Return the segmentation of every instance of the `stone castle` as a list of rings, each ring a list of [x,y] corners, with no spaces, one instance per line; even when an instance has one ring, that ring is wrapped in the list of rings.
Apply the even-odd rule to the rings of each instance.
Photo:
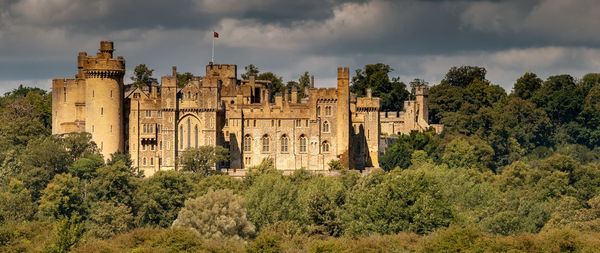
[[[415,101],[405,101],[403,112],[380,112],[380,100],[367,91],[367,97],[357,97],[349,92],[350,73],[348,68],[337,68],[337,88],[314,88],[314,82],[303,92],[307,96],[300,98],[298,90],[285,91],[280,94],[269,94],[268,82],[250,76],[248,80],[237,80],[237,65],[209,63],[203,76],[194,77],[185,84],[178,83],[176,67],[171,75],[161,77],[160,86],[156,81],[146,86],[125,88],[123,80],[125,72],[125,61],[123,57],[113,57],[114,47],[111,41],[101,41],[99,52],[93,57],[82,51],[77,58],[78,72],[73,79],[57,78],[52,82],[52,134],[61,134],[73,132],[89,132],[105,158],[116,152],[129,152],[134,164],[147,175],[163,170],[177,169],[177,157],[187,149],[208,145],[218,145],[230,150],[230,161],[215,165],[216,169],[243,176],[247,168],[260,164],[263,159],[272,158],[277,169],[288,171],[302,168],[315,171],[327,171],[329,161],[338,160],[345,166],[354,169],[379,167],[378,158],[386,147],[386,140],[392,136],[409,133],[414,130],[421,131],[432,127],[439,132],[443,126],[427,124],[427,86],[417,87]]]

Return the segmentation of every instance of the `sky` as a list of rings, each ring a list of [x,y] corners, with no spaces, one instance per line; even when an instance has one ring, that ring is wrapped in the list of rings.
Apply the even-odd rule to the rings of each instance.
[[[295,80],[306,70],[315,76],[316,87],[334,87],[337,66],[350,66],[351,73],[367,64],[380,62],[390,65],[394,70],[391,75],[407,83],[418,77],[433,85],[438,83],[451,66],[472,65],[486,67],[488,79],[510,91],[516,79],[526,72],[534,72],[543,78],[559,74],[570,74],[577,78],[592,72],[600,72],[600,3],[596,0],[519,0],[509,1],[373,0],[300,0],[291,1],[269,0],[128,0],[0,0],[0,94],[9,91],[21,84],[49,89],[53,77],[71,77],[76,73],[76,54],[82,50],[94,55],[101,40],[114,40],[117,55],[125,57],[129,76],[137,64],[144,63],[154,70],[155,77],[169,74],[175,64],[179,71],[203,75],[204,67],[211,59],[212,30],[220,34],[215,43],[215,63],[238,64],[238,76],[243,70],[243,66],[254,64],[262,71],[270,71],[282,76],[284,81]]]

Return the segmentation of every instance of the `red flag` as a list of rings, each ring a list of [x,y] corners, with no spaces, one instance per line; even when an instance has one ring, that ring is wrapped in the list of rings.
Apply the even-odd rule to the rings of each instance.
[[[213,37],[215,38],[219,38],[219,33],[215,32],[213,32]]]

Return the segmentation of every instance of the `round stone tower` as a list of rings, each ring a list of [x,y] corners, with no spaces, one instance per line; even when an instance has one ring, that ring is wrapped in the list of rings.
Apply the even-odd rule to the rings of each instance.
[[[100,49],[96,56],[89,56],[85,53],[80,53],[78,59],[78,67],[86,82],[85,95],[86,120],[85,130],[92,134],[92,139],[97,145],[105,159],[110,158],[110,154],[123,151],[124,143],[123,114],[123,79],[125,71],[125,60],[121,57],[113,58],[114,45],[112,41],[100,41]]]

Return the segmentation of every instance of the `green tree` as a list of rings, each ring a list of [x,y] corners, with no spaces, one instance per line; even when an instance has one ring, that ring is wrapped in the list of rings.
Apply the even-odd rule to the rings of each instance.
[[[96,176],[96,170],[104,165],[104,160],[101,154],[91,154],[80,158],[75,161],[69,168],[69,173],[83,180],[90,180]]]
[[[527,72],[516,81],[513,88],[513,94],[518,97],[525,100],[530,99],[533,95],[542,85],[542,79],[538,78],[536,74],[529,72]]]
[[[219,162],[227,161],[229,158],[229,154],[228,150],[220,146],[202,146],[198,148],[190,148],[184,151],[180,159],[180,163],[183,165],[182,170],[201,174],[207,177],[211,172],[212,168],[215,168]]]
[[[134,68],[134,72],[132,77],[131,78],[135,87],[141,87],[141,86],[150,84],[153,79],[152,77],[153,73],[154,70],[153,70],[149,68],[144,64],[139,64]]]
[[[284,87],[283,78],[271,72],[265,72],[259,74],[256,79],[259,80],[268,81],[269,83],[267,88],[269,89],[270,97],[270,101],[277,94],[282,92]]]
[[[487,73],[486,69],[482,67],[472,66],[462,66],[460,67],[452,67],[446,74],[444,78],[441,83],[459,87],[466,87],[476,80],[482,81],[486,80],[486,73]]]
[[[88,197],[90,202],[107,201],[116,204],[121,204],[129,207],[133,206],[133,201],[137,185],[136,179],[129,169],[123,163],[117,163],[117,164],[100,167],[97,171],[97,176],[89,183]]]
[[[84,203],[82,188],[79,178],[71,176],[70,174],[59,174],[54,177],[43,192],[38,209],[42,216],[58,219],[66,218],[67,219],[84,214],[86,210]]]
[[[361,183],[348,194],[344,212],[345,234],[356,235],[376,233],[385,234],[397,233],[403,231],[409,231],[421,234],[430,232],[438,228],[448,226],[453,218],[453,213],[450,204],[442,194],[442,185],[432,173],[424,170],[394,170],[384,175],[373,174],[363,178]]]
[[[537,106],[545,110],[552,121],[560,124],[570,122],[574,120],[580,112],[582,108],[584,98],[578,91],[577,86],[573,77],[568,75],[550,76],[543,84],[541,88],[535,93],[532,99]]]
[[[8,184],[7,189],[3,189],[0,193],[0,210],[0,224],[6,222],[20,222],[28,220],[32,218],[35,212],[36,207],[32,201],[32,197],[30,192],[21,181],[13,178]]]
[[[410,94],[406,89],[406,85],[397,77],[393,78],[389,78],[389,73],[394,70],[388,65],[381,63],[365,65],[364,70],[356,70],[355,76],[352,79],[352,83],[349,90],[354,93],[359,97],[366,96],[366,90],[370,88],[372,91],[372,95],[381,99],[381,109],[385,111],[401,111],[403,108],[403,102],[408,99]]]
[[[91,207],[87,228],[90,235],[96,238],[106,239],[116,234],[122,233],[127,231],[133,227],[134,218],[131,211],[131,208],[125,205],[112,202],[101,201],[99,202],[95,202]]]
[[[193,187],[191,180],[183,173],[175,171],[160,171],[141,183],[136,194],[137,211],[135,215],[137,217],[139,225],[165,227],[169,227],[175,219],[179,211],[184,205],[184,201],[189,197]]]
[[[247,203],[247,209],[250,220],[259,229],[269,224],[272,224],[278,221],[296,221],[300,219],[299,206],[297,201],[298,193],[297,187],[291,183],[289,179],[281,175],[274,173],[268,173],[257,176],[253,183],[246,192],[245,196]]]
[[[189,72],[184,72],[186,73],[177,73],[177,83],[178,87],[184,87],[189,81],[193,79],[193,74]]]
[[[495,151],[484,141],[475,137],[469,138],[459,137],[455,138],[446,145],[442,154],[442,161],[447,164],[451,168],[469,168],[473,167],[478,168],[489,168]]]
[[[244,67],[245,73],[241,74],[241,78],[244,80],[246,80],[250,79],[250,76],[257,76],[260,72],[260,71],[257,66],[251,64]]]
[[[299,197],[304,216],[303,220],[307,220],[309,227],[309,232],[314,233],[323,234],[333,236],[339,236],[342,232],[342,223],[340,217],[343,211],[342,208],[345,202],[345,194],[344,187],[341,181],[331,177],[316,177],[302,184],[299,190]]]
[[[191,229],[203,237],[209,239],[220,239],[225,238],[246,239],[253,235],[255,231],[255,227],[247,218],[244,200],[243,198],[235,194],[230,190],[209,191],[206,195],[194,199],[190,199],[185,202],[185,206],[180,210],[177,218],[173,223],[172,227],[177,228],[187,228]]]

